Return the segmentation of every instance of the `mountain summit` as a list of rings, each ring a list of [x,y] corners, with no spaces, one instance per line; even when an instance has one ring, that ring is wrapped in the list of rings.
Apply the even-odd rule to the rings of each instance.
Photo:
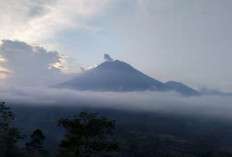
[[[102,91],[113,91],[117,92],[134,91],[143,91],[147,90],[156,91],[169,91],[173,90],[178,92],[184,95],[199,95],[199,92],[181,83],[172,81],[171,82],[163,83],[157,80],[152,78],[137,70],[130,65],[124,62],[117,60],[106,61],[94,68],[86,71],[81,74],[77,77],[69,81],[60,84],[55,87],[62,88],[68,88],[78,90]]]

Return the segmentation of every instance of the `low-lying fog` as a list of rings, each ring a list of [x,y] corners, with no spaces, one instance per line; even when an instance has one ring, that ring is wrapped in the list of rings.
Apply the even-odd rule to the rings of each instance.
[[[46,105],[69,106],[77,106],[84,107],[82,106],[93,107],[128,110],[145,111],[151,111],[169,113],[174,113],[188,115],[202,115],[228,118],[231,119],[232,117],[232,97],[226,96],[200,96],[184,97],[174,92],[153,92],[149,91],[141,92],[101,92],[79,91],[64,89],[38,88],[13,88],[9,89],[1,89],[0,93],[1,95],[1,101],[5,101],[7,104],[34,105]]]

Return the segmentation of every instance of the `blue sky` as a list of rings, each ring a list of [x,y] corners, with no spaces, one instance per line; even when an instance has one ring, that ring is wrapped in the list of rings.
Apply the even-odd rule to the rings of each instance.
[[[60,62],[72,72],[80,72],[80,67],[87,67],[102,63],[104,53],[110,54],[112,58],[121,60],[126,62],[148,75],[163,82],[171,80],[182,82],[196,89],[204,87],[230,92],[232,92],[232,74],[231,70],[232,64],[232,21],[231,17],[232,13],[232,1],[228,0],[190,0],[186,1],[180,0],[17,0],[0,0],[0,36],[1,40],[5,39],[22,41],[31,45],[38,45],[45,48],[48,51],[56,51],[61,55],[67,56]],[[11,72],[16,71],[12,66]]]

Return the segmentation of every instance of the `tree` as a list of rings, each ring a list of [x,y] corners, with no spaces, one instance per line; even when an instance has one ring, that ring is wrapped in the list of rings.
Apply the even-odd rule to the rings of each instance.
[[[27,152],[28,156],[33,157],[37,157],[48,156],[48,151],[45,150],[43,144],[44,139],[45,141],[45,136],[44,136],[42,131],[40,129],[36,129],[31,135],[30,140],[30,142],[26,143],[25,146],[26,154]]]
[[[102,156],[106,156],[107,153],[118,149],[118,147],[117,143],[113,142],[112,136],[113,134],[113,130],[115,127],[115,121],[111,120],[108,120],[108,119],[104,117],[98,117],[97,113],[92,113],[82,112],[77,116],[76,116],[72,119],[67,118],[61,119],[59,120],[59,124],[65,128],[66,130],[65,139],[61,141],[59,156],[80,157]]]
[[[20,152],[21,153],[19,148],[16,145],[18,141],[18,140],[23,138],[19,130],[16,128],[10,126],[11,122],[13,121],[15,117],[12,111],[10,111],[10,108],[5,106],[5,104],[4,102],[0,102],[0,149],[0,157],[10,157],[19,156]]]

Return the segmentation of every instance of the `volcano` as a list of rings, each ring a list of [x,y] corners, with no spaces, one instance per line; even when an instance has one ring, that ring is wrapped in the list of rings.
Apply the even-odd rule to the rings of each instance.
[[[120,92],[143,91],[147,90],[154,91],[175,91],[184,95],[197,95],[201,94],[197,91],[179,82],[171,81],[164,83],[148,76],[132,67],[132,66],[124,62],[117,60],[113,61],[108,61],[104,62],[96,67],[85,71],[75,78],[66,82],[64,82],[55,86],[57,88],[67,88],[76,90],[87,91],[107,91]]]

